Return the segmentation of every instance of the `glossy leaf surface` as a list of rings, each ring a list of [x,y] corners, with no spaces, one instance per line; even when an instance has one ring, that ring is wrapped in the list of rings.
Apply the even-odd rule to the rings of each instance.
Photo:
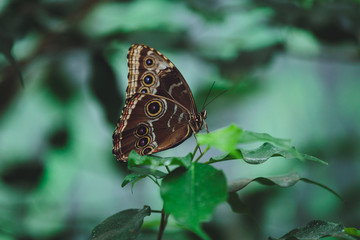
[[[164,202],[164,208],[166,212],[173,215],[178,222],[205,239],[209,239],[202,230],[200,226],[200,222],[209,220],[213,212],[217,205],[227,200],[227,193],[226,180],[223,172],[216,169],[209,165],[201,163],[194,163],[189,169],[183,168],[178,168],[173,171],[166,177],[164,179],[161,186],[161,196]]]

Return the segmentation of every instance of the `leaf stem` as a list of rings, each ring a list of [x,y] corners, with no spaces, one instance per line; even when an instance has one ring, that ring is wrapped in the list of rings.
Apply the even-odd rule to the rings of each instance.
[[[199,148],[199,144],[198,146],[197,144],[192,154],[192,158],[191,160],[192,162],[194,158],[196,153]]]
[[[160,185],[157,180],[152,177],[151,175],[147,175],[147,177],[149,177],[154,183],[158,185],[159,188],[160,186]]]
[[[167,224],[168,219],[169,215],[165,213],[164,208],[163,208],[161,212],[161,220],[159,228],[159,232],[157,238],[157,240],[161,240],[166,226]]]
[[[166,164],[165,167],[169,174],[171,171],[170,169]]]
[[[198,162],[201,158],[210,148],[209,145],[199,156],[195,161],[196,162]]]

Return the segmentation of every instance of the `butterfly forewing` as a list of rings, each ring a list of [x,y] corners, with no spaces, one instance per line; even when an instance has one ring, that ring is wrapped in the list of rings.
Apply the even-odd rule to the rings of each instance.
[[[132,96],[134,93],[141,92],[167,97],[181,104],[192,113],[196,114],[197,112],[194,100],[190,88],[179,71],[171,61],[165,56],[153,48],[140,44],[133,44],[129,50],[128,55],[128,62],[129,72],[128,81],[127,98]]]

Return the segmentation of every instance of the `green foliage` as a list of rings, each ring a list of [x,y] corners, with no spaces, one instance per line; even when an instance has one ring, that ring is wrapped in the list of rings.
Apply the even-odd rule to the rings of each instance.
[[[314,240],[329,236],[334,237],[337,239],[352,240],[356,240],[346,232],[344,232],[344,225],[335,223],[316,220],[313,221],[309,222],[306,226],[302,228],[298,228],[291,231],[280,238],[268,238],[271,240]]]
[[[291,159],[308,160],[318,162],[327,165],[327,163],[315,157],[305,154],[298,152],[295,148],[283,147],[276,146],[270,143],[266,142],[259,147],[255,149],[251,150],[241,149],[236,149],[234,155],[233,153],[221,155],[213,158],[210,158],[209,163],[214,163],[239,158],[237,159],[242,159],[246,162],[250,164],[259,164],[263,163],[269,159],[269,158],[279,156],[287,159]]]
[[[272,157],[293,158],[300,160],[306,159],[321,163],[325,163],[321,160],[298,152],[288,145],[288,140],[279,139],[266,134],[261,134],[245,131],[235,125],[230,126],[205,135],[198,135],[199,144],[205,144],[209,147],[195,159],[193,154],[189,154],[184,157],[165,158],[150,156],[140,156],[133,150],[129,157],[128,167],[131,173],[125,177],[122,186],[132,182],[133,184],[139,180],[149,176],[160,188],[160,194],[163,201],[162,219],[160,225],[160,235],[164,231],[169,214],[183,227],[195,233],[203,239],[211,239],[201,228],[201,223],[210,219],[216,207],[223,202],[227,201],[234,213],[243,213],[250,214],[250,210],[240,199],[236,193],[255,181],[266,186],[277,186],[285,188],[294,186],[297,182],[301,181],[322,187],[340,198],[338,194],[328,187],[310,179],[301,177],[296,173],[275,177],[258,177],[250,179],[238,179],[227,184],[226,178],[222,171],[217,169],[209,164],[217,162],[232,160],[237,157],[244,159],[247,164],[260,164]],[[210,146],[214,146],[226,152],[224,156],[214,157],[204,163],[197,162],[203,158]],[[242,143],[256,142],[271,141],[272,143],[266,142],[256,149],[250,150],[239,150],[238,145]],[[317,233],[323,232],[323,224],[310,224],[311,232]],[[168,170],[168,174],[156,169],[165,166]],[[170,171],[169,166],[176,166]],[[301,235],[304,230],[299,230]],[[162,180],[160,184],[157,180]],[[121,215],[126,213],[118,213]]]
[[[247,131],[245,131],[237,125],[233,124],[229,126],[207,134],[197,134],[198,142],[201,145],[206,145],[210,146],[215,147],[224,151],[229,152],[235,151],[238,144],[241,143],[251,143],[260,141],[264,141],[271,142],[276,144],[286,146],[290,144],[290,140],[277,138],[273,137],[268,134],[264,133],[258,133]]]
[[[152,156],[147,156],[149,155],[142,156],[138,155],[135,151],[132,151],[129,156],[128,163],[128,167],[131,168],[135,166],[142,165],[148,165],[154,168],[161,166],[172,166],[170,165],[178,166],[182,166],[187,168],[191,166],[191,161],[193,157],[191,153],[183,157],[173,157],[163,158]]]
[[[330,192],[336,196],[340,199],[342,199],[339,194],[338,194],[334,191],[328,187],[322,184],[312,180],[305,178],[299,177],[301,176],[297,173],[291,173],[289,174],[284,176],[270,177],[259,177],[252,179],[241,179],[231,182],[228,187],[228,191],[231,192],[235,192],[240,190],[247,186],[249,183],[254,182],[254,181],[264,185],[271,186],[276,186],[285,188],[287,187],[291,187],[300,181],[316,185],[325,189]]]
[[[227,188],[225,176],[222,172],[209,165],[201,163],[194,163],[189,169],[181,168],[177,168],[165,177],[160,187],[161,196],[164,202],[164,209],[167,214],[172,214],[177,221],[182,225],[196,233],[204,239],[209,239],[200,227],[200,222],[209,220],[216,206],[227,200]]]
[[[123,187],[127,185],[128,183],[133,182],[133,186],[135,182],[136,182],[141,179],[147,177],[151,177],[152,175],[155,179],[159,179],[165,177],[166,175],[164,172],[157,170],[149,168],[137,167],[132,167],[130,170],[132,173],[126,176],[121,186]]]
[[[106,219],[92,230],[91,237],[90,239],[95,240],[131,240],[136,239],[140,232],[141,226],[142,226],[144,217],[149,216],[151,211],[150,207],[146,206],[141,209],[130,209],[122,211],[111,216]]]
[[[296,158],[300,160],[309,160],[326,164],[325,162],[315,157],[300,153],[293,147],[289,146],[290,140],[275,138],[268,134],[245,131],[235,125],[230,125],[230,126],[213,132],[208,134],[198,134],[197,137],[200,145],[206,145],[209,147],[215,147],[227,153],[227,154],[210,159],[209,162],[210,163],[234,159],[242,159],[246,162],[252,164],[259,164],[264,162],[270,158],[270,157],[279,156],[289,159]],[[241,143],[263,142],[266,141],[262,146],[253,150],[238,149],[237,146]]]
[[[344,234],[345,233],[351,236],[355,237],[360,238],[360,230],[359,230],[355,228],[345,228],[344,230]]]

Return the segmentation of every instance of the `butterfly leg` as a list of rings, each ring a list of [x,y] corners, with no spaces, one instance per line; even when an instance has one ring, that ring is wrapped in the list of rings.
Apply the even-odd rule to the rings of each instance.
[[[197,131],[195,131],[194,127],[190,124],[189,124],[194,134],[194,136],[197,143],[198,145],[197,137],[196,139],[196,134],[194,133],[197,133]],[[209,133],[207,125],[205,121],[203,121],[206,131]],[[200,150],[200,155],[202,155],[203,154],[201,150],[200,146],[198,146],[199,152]],[[194,155],[196,152],[195,150]]]
[[[208,129],[208,127],[205,121],[203,122],[204,124],[204,126],[208,134],[209,133],[210,133]]]

